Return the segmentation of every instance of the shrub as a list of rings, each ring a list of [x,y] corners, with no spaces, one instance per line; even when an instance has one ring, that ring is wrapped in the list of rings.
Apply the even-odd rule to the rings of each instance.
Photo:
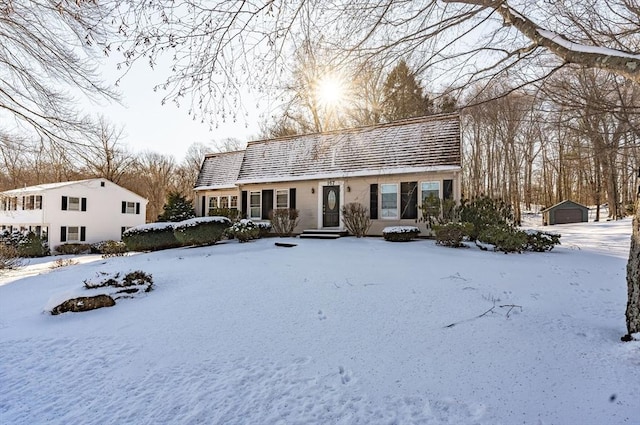
[[[23,265],[23,261],[19,254],[17,249],[11,245],[0,242],[0,271],[6,270],[10,270],[18,268]]]
[[[176,239],[183,245],[211,245],[221,240],[225,233],[225,230],[231,226],[231,222],[227,217],[217,216],[211,217],[198,217],[183,221],[174,225],[174,234]]]
[[[404,242],[409,241],[417,237],[420,231],[417,227],[413,226],[394,226],[390,227],[383,228],[383,236],[385,240],[393,242]]]
[[[163,207],[163,213],[158,216],[157,220],[160,222],[180,222],[195,217],[195,213],[191,201],[187,200],[186,197],[177,192],[172,192],[168,195],[167,202]]]
[[[275,209],[270,212],[269,215],[271,221],[271,225],[276,234],[281,237],[291,236],[298,223],[299,210],[294,209]]]
[[[453,199],[441,199],[431,194],[428,197],[424,198],[421,207],[422,216],[421,221],[426,222],[427,229],[432,229],[436,226],[451,222],[456,221],[458,210],[456,203]]]
[[[359,203],[348,203],[342,207],[343,220],[346,228],[350,233],[359,238],[366,236],[367,233],[371,225],[371,220],[366,207]]]
[[[513,252],[521,252],[527,248],[527,236],[525,232],[516,229],[509,226],[492,225],[483,229],[477,239],[481,244],[477,245],[484,249],[482,243],[493,245],[494,251],[502,251],[506,253]]]
[[[501,200],[497,200],[484,196],[469,200],[462,200],[459,210],[460,221],[470,223],[474,226],[470,235],[470,240],[477,240],[481,232],[489,226],[509,226],[513,225],[513,216],[510,205]]]
[[[175,237],[173,229],[174,223],[168,222],[164,223],[153,223],[136,226],[128,229],[122,234],[122,239],[129,251],[151,251],[179,247],[181,245]]]
[[[552,250],[554,246],[560,244],[560,239],[561,235],[553,233],[533,230],[527,230],[525,232],[527,239],[526,246],[528,250],[536,252],[543,252]]]
[[[262,231],[260,226],[252,221],[248,219],[243,219],[233,224],[230,228],[227,229],[227,233],[232,237],[237,239],[241,243],[260,238],[262,235]]]
[[[473,226],[469,223],[455,223],[452,222],[441,225],[436,225],[433,229],[435,232],[436,240],[436,244],[451,247],[459,247],[463,246],[462,241],[471,233]]]
[[[102,254],[103,258],[113,257],[118,256],[123,256],[127,253],[127,248],[124,242],[111,240],[108,240],[95,243],[91,245],[91,252],[93,253]]]
[[[67,255],[72,255],[87,254],[91,252],[91,247],[89,244],[73,243],[68,243],[56,246],[54,249],[58,254]]]
[[[33,232],[28,232],[19,240],[17,248],[20,257],[32,258],[39,257],[43,257],[51,254],[47,242]]]
[[[239,219],[240,215],[240,211],[238,209],[232,208],[215,208],[209,210],[209,216],[221,216],[229,218],[231,221],[235,221]]]

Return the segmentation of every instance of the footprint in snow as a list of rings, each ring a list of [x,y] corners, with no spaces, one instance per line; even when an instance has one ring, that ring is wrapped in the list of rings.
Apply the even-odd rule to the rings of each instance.
[[[318,319],[320,320],[324,320],[328,317],[321,311],[323,310],[319,310],[318,313]]]
[[[339,373],[341,377],[341,380],[342,384],[348,384],[351,380],[351,376],[350,372],[345,370],[343,366],[339,366]]]

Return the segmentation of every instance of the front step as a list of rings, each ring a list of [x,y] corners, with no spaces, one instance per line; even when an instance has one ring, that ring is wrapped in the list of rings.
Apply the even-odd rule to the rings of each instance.
[[[334,229],[306,229],[298,236],[301,238],[329,239],[336,239],[342,236],[347,236],[348,232],[344,230]]]

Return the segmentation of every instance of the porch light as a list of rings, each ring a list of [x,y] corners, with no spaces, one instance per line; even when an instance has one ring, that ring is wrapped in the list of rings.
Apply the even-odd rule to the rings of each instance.
[[[311,188],[311,193],[314,194],[315,193],[315,189],[313,188]]]

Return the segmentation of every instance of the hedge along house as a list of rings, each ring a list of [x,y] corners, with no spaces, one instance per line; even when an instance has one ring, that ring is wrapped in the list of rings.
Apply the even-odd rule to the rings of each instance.
[[[548,208],[541,210],[543,222],[543,225],[565,224],[570,223],[588,222],[589,209],[585,206],[569,200],[565,200]]]
[[[296,234],[308,229],[343,230],[342,206],[353,201],[368,208],[372,223],[369,235],[380,235],[385,227],[395,225],[414,225],[421,216],[420,207],[423,199],[432,194],[442,199],[460,200],[461,152],[460,119],[458,114],[446,114],[411,119],[368,127],[250,142],[244,151],[206,155],[196,185],[196,210],[198,215],[208,215],[220,207],[237,208],[243,217],[268,221],[270,210],[284,208],[294,208],[300,211]]]

